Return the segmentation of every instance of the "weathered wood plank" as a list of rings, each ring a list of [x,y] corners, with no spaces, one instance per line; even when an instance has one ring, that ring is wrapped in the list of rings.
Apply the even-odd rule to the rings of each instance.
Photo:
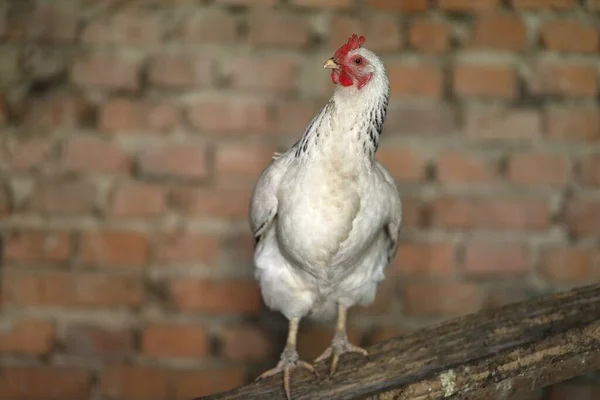
[[[316,379],[303,371],[294,371],[292,375],[292,396],[294,400],[323,399],[409,399],[413,400],[438,399],[508,399],[513,394],[532,390],[592,371],[600,369],[600,285],[593,285],[526,302],[518,303],[494,310],[485,311],[459,318],[372,346],[369,360],[356,356],[343,356],[339,371],[334,379]],[[281,377],[277,376],[220,394],[201,398],[202,400],[265,399],[284,399]],[[326,364],[319,364],[318,371],[326,377]]]

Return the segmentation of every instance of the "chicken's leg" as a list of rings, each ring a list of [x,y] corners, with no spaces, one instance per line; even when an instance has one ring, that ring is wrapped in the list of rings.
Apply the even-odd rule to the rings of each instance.
[[[349,352],[359,353],[365,356],[368,356],[368,352],[361,348],[350,343],[347,336],[346,329],[346,322],[347,308],[339,303],[338,308],[338,316],[336,328],[336,332],[330,346],[315,360],[315,363],[322,361],[332,356],[332,361],[330,371],[330,376],[333,376],[336,372],[340,356],[345,353],[351,353]]]
[[[300,367],[307,369],[319,377],[318,373],[310,363],[300,360],[296,348],[296,342],[299,323],[299,318],[290,319],[286,346],[281,354],[280,360],[276,367],[265,372],[255,379],[258,380],[272,376],[277,374],[283,371],[284,388],[287,399],[291,400],[290,389],[290,371],[295,368]]]

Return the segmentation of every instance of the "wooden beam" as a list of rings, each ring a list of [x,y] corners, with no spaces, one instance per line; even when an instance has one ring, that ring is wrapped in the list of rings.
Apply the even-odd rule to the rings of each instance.
[[[292,400],[371,399],[375,400],[408,399],[414,400],[455,399],[509,399],[512,394],[527,392],[600,369],[600,285],[592,285],[542,298],[469,315],[371,346],[369,360],[353,355],[343,355],[339,370],[333,379],[325,378],[318,380],[301,369],[292,372]],[[203,397],[197,400],[232,400],[285,399],[280,375],[220,394]],[[323,363],[316,366],[323,377],[327,375],[327,365]]]

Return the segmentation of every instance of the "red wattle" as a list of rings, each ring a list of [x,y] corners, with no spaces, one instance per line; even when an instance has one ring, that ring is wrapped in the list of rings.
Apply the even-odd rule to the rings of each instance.
[[[333,83],[336,84],[339,82],[339,77],[337,71],[333,70],[331,73],[331,78]]]
[[[349,74],[345,73],[347,72],[343,70],[340,73],[339,77],[339,81],[341,85],[347,87],[353,85],[353,81]]]

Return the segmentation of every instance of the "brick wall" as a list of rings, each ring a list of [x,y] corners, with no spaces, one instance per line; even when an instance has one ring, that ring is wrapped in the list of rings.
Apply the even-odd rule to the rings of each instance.
[[[0,399],[186,399],[241,384],[275,362],[287,331],[283,317],[265,310],[252,275],[252,241],[245,221],[251,187],[273,152],[291,145],[333,89],[321,63],[353,32],[365,34],[369,47],[382,56],[389,71],[393,96],[379,157],[394,174],[403,193],[405,216],[401,247],[373,306],[351,311],[351,337],[363,345],[450,317],[598,280],[600,274],[600,125],[598,103],[598,36],[600,1],[552,0],[206,0],[18,0],[0,2],[0,223],[3,240],[0,334]],[[300,355],[310,359],[330,342],[331,326],[304,324],[299,337]],[[600,388],[576,382],[534,395],[549,400],[597,399]]]

